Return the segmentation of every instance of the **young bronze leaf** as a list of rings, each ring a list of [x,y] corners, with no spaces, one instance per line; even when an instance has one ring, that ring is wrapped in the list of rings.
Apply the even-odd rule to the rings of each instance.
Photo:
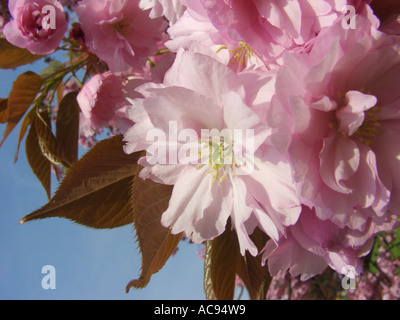
[[[36,113],[36,109],[34,108],[32,108],[25,116],[23,120],[21,125],[17,142],[17,148],[15,156],[14,162],[17,162],[19,151],[20,145],[27,131],[29,126],[33,123],[37,115]]]
[[[114,228],[134,222],[130,197],[130,189],[140,153],[126,154],[123,150],[122,134],[99,142],[78,161],[73,164],[62,181],[54,196],[45,206],[21,219],[20,224],[28,221],[52,217],[58,217],[67,218],[83,225],[94,228]]]
[[[230,228],[230,222],[228,222],[226,229],[223,233],[212,241],[211,246],[211,279],[215,295],[218,300],[233,300],[234,296],[236,271],[237,260],[239,249],[236,233]]]
[[[35,124],[33,123],[30,128],[25,142],[25,147],[27,159],[30,166],[33,172],[37,177],[43,186],[47,194],[49,199],[51,195],[51,164],[47,158],[42,154],[41,149],[39,145],[38,138],[36,133]]]
[[[39,144],[43,154],[48,160],[55,165],[62,165],[68,168],[72,165],[67,161],[63,151],[59,145],[56,138],[52,132],[49,124],[47,119],[41,119],[40,117],[36,117],[35,122],[35,126],[37,135],[39,140]]]
[[[0,147],[7,137],[15,127],[21,119],[32,103],[39,92],[43,82],[42,78],[33,72],[29,71],[22,74],[18,77],[14,83],[9,96],[8,101],[8,114],[7,125],[3,135],[3,139],[0,144]]]
[[[64,156],[66,161],[71,164],[75,162],[78,158],[78,150],[79,128],[79,115],[80,109],[76,99],[78,92],[71,92],[64,96],[64,97],[59,104],[57,115],[56,124],[56,139],[60,147],[63,151]]]
[[[206,244],[205,248],[204,267],[204,273],[203,286],[205,294],[207,300],[217,300],[214,291],[211,276],[211,257],[212,241],[207,241]]]
[[[4,38],[0,38],[0,69],[13,69],[19,66],[25,65],[33,62],[43,57],[42,56],[33,54],[26,49],[20,48],[15,46],[11,44]]]
[[[0,98],[0,123],[7,123],[8,117],[8,99],[6,99]]]
[[[237,273],[242,280],[245,285],[251,300],[265,300],[268,289],[272,279],[268,271],[267,265],[263,266],[261,260],[262,256],[260,253],[258,256],[254,257],[250,254],[247,251],[244,257],[240,255],[238,258]],[[257,227],[250,237],[260,252],[263,248],[265,244],[269,239],[267,235],[258,228]]]
[[[132,198],[134,214],[134,226],[136,230],[138,242],[142,257],[142,265],[140,278],[130,281],[126,287],[128,293],[131,287],[142,288],[148,284],[152,275],[161,269],[169,258],[174,252],[181,238],[182,234],[175,235],[171,234],[170,230],[161,225],[161,214],[168,208],[173,186],[158,184],[150,180],[142,180],[136,174],[134,181],[132,191]]]

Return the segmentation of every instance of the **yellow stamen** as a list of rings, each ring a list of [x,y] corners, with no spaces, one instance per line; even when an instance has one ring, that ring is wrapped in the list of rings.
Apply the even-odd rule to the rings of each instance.
[[[230,50],[231,60],[233,60],[233,59],[237,61],[239,65],[243,65],[247,64],[248,59],[256,54],[253,48],[248,44],[244,42],[240,41],[239,43],[239,47],[235,49]]]
[[[114,24],[113,23],[113,28],[119,33],[123,35],[126,33],[128,26],[129,28],[129,23],[123,20],[122,20],[118,22]]]
[[[206,149],[209,153],[207,155],[208,159],[207,163],[209,167],[208,174],[212,174],[213,178],[213,182],[217,181],[222,182],[226,179],[227,174],[236,164],[233,153],[233,142],[228,143],[223,136],[215,137],[211,137],[207,136],[206,138],[200,140],[200,146],[202,150]],[[199,159],[201,159],[205,156],[199,151]],[[202,167],[203,163],[197,165],[198,169]]]
[[[380,130],[381,125],[378,120],[379,120],[378,115],[377,117],[378,107],[376,106],[367,111],[366,113],[365,111],[365,117],[363,123],[360,127],[353,135],[356,138],[361,141],[368,146],[370,146],[374,141],[377,134]]]

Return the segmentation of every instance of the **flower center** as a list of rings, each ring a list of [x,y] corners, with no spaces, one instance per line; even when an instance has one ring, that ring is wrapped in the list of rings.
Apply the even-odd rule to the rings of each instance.
[[[350,136],[360,141],[369,147],[374,142],[376,136],[380,130],[381,125],[379,121],[378,113],[379,109],[377,105],[377,99],[374,95],[363,93],[363,91],[351,90],[346,93],[342,100],[341,107],[335,111],[335,121],[331,125],[332,128],[336,127],[338,131],[342,133],[345,136]]]
[[[200,149],[199,154],[199,158],[200,162],[197,168],[199,168],[206,164],[210,167],[208,173],[212,174],[213,178],[213,182],[217,181],[221,182],[225,180],[226,176],[231,172],[235,173],[235,168],[238,164],[235,159],[233,148],[233,142],[231,139],[224,136],[209,136],[200,140],[199,145]]]
[[[353,135],[356,138],[361,141],[368,146],[370,146],[374,141],[376,136],[380,130],[381,125],[378,120],[377,111],[378,113],[378,107],[376,106],[372,108],[365,112],[365,116],[364,120],[362,124],[359,128]]]
[[[113,23],[113,28],[119,33],[122,35],[125,35],[129,26],[129,23],[124,20],[122,20],[118,22],[114,24]]]
[[[239,43],[239,47],[235,49],[230,50],[230,59],[229,63],[231,64],[238,63],[239,66],[246,66],[249,59],[252,57],[256,56],[256,54],[253,48],[248,44],[246,42],[240,41]]]
[[[46,23],[45,19],[46,15],[42,13],[41,8],[36,4],[30,4],[22,8],[21,21],[22,25],[21,30],[24,34],[26,36],[32,39],[45,38],[52,34],[55,31],[49,27],[45,27]]]

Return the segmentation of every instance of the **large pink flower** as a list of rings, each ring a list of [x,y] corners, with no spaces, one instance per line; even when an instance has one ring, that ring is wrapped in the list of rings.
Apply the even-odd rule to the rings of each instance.
[[[67,29],[67,24],[63,8],[59,1],[53,0],[40,0],[36,1],[26,0],[9,0],[9,10],[14,20],[7,23],[4,27],[3,32],[7,40],[14,45],[28,50],[35,54],[44,55],[53,52],[59,45]]]
[[[190,41],[198,39],[203,42],[210,41],[217,45],[222,45],[233,51],[242,48],[244,43],[250,48],[250,53],[253,52],[262,57],[267,64],[276,63],[285,51],[297,48],[313,38],[325,27],[330,26],[336,19],[344,17],[342,12],[348,1],[342,0],[297,0],[289,1],[273,0],[269,1],[253,0],[186,0],[188,10],[176,24],[168,30],[173,40],[168,42],[168,46],[173,50],[180,46],[187,46]],[[364,2],[355,0],[349,3],[356,5],[358,10],[362,11],[365,6]]]
[[[147,149],[147,155],[138,162],[144,166],[139,176],[143,178],[149,178],[160,183],[174,185],[173,191],[167,211],[162,214],[162,224],[172,228],[173,233],[183,232],[196,243],[215,238],[224,231],[229,217],[238,237],[242,255],[247,250],[253,255],[257,254],[257,248],[248,237],[257,225],[276,242],[284,227],[296,223],[300,210],[300,205],[293,187],[290,168],[284,155],[265,142],[271,131],[263,122],[262,113],[258,110],[267,108],[273,85],[273,74],[244,73],[237,75],[226,66],[206,55],[180,50],[173,66],[167,73],[163,84],[148,83],[137,89],[145,98],[133,100],[128,113],[135,124],[125,135],[127,153]],[[154,160],[155,133],[159,133],[157,142],[159,147],[158,154],[166,147],[165,159]],[[218,162],[214,160],[226,152],[231,155],[231,162]],[[204,130],[217,131],[214,135],[204,135]],[[228,134],[238,130],[241,134],[240,138]],[[194,134],[196,139],[191,139],[190,133]],[[160,140],[163,134],[168,139]],[[207,157],[202,156],[205,149]]]
[[[167,24],[162,18],[157,18],[151,19],[149,16],[149,10],[142,10],[139,6],[139,0],[81,0],[76,9],[82,28],[85,33],[85,38],[87,46],[101,59],[107,63],[111,71],[115,73],[129,71],[142,68],[146,63],[148,57],[152,55],[158,50],[160,43],[164,38],[164,34]]]
[[[348,238],[349,231],[354,234],[359,233],[357,244],[353,244],[351,249],[363,247],[378,232],[395,221],[394,215],[400,214],[400,149],[396,141],[400,133],[400,102],[398,73],[400,69],[400,42],[397,38],[388,36],[371,27],[371,22],[357,15],[356,29],[344,29],[340,22],[320,33],[308,47],[308,53],[286,54],[283,59],[284,65],[278,73],[276,84],[276,96],[272,99],[271,114],[277,114],[276,119],[282,119],[270,125],[275,126],[286,125],[293,117],[294,127],[293,131],[280,135],[285,139],[273,139],[283,152],[288,147],[289,154],[300,199],[306,205],[315,210],[316,217],[321,220],[321,224],[330,225],[343,232],[334,238]],[[333,263],[328,261],[329,256],[321,257],[332,267]],[[345,257],[350,252],[343,251]]]

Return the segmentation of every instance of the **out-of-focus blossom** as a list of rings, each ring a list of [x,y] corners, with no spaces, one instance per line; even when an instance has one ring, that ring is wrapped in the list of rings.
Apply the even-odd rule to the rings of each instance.
[[[84,128],[86,135],[92,135],[105,127],[110,127],[115,128],[123,132],[133,124],[126,116],[125,111],[128,102],[126,99],[126,81],[122,78],[115,75],[109,71],[93,76],[83,87],[79,93],[77,98],[82,114],[81,129]]]
[[[80,24],[75,22],[76,23],[73,23],[68,35],[71,40],[75,41],[81,45],[84,45],[85,43],[85,36]]]
[[[304,281],[318,274],[321,274],[328,266],[340,274],[346,274],[350,271],[355,275],[361,275],[363,268],[361,258],[365,256],[371,249],[373,242],[373,237],[378,233],[384,231],[391,230],[395,224],[394,220],[392,222],[378,226],[370,220],[367,226],[363,227],[361,231],[348,228],[341,228],[329,220],[322,220],[317,217],[314,212],[304,206],[297,224],[287,228],[286,236],[281,238],[277,245],[270,240],[264,251],[264,259],[268,259],[268,266],[272,276],[276,276],[289,270],[292,277],[296,277],[300,275],[300,279]]]
[[[281,1],[237,0],[233,1],[215,0],[186,0],[187,10],[180,19],[168,31],[172,39],[167,44],[172,51],[181,46],[187,48],[190,41],[199,41],[207,45],[211,44],[224,46],[229,50],[233,51],[241,47],[243,43],[261,58],[269,65],[274,65],[285,51],[293,49],[303,45],[308,41],[312,39],[325,27],[331,26],[338,18],[342,19],[346,1],[336,0],[309,0]],[[350,4],[357,6],[357,10],[362,11],[365,7],[364,1],[355,1]],[[373,19],[371,10],[365,13]]]
[[[165,39],[165,31],[167,24],[163,18],[149,18],[149,10],[142,10],[139,6],[139,0],[115,0],[111,1],[103,0],[81,0],[75,10],[79,18],[83,32],[84,30],[86,44],[98,57],[107,63],[110,70],[114,73],[125,72],[129,72],[133,70],[139,70],[145,66],[148,57],[153,55],[159,48]]]
[[[366,257],[366,263],[370,270],[360,277],[356,279],[356,289],[346,291],[346,296],[351,299],[358,300],[398,300],[400,297],[400,273],[399,275],[400,266],[399,255],[400,243],[396,233],[399,234],[398,229],[397,232],[388,232],[382,235],[376,240],[374,254],[372,257]],[[398,254],[393,254],[394,251]]]
[[[7,40],[14,45],[18,47],[25,48],[35,54],[42,55],[48,54],[54,51],[59,45],[68,27],[63,8],[59,1],[53,0],[40,0],[36,1],[26,0],[9,0],[9,10],[14,20],[7,23],[4,27],[3,32]]]
[[[301,281],[299,277],[292,277],[289,272],[280,274],[274,277],[268,292],[267,299],[276,300],[319,300],[323,299],[328,300],[341,299],[364,300],[398,300],[400,297],[400,264],[398,251],[400,247],[399,241],[396,238],[396,233],[391,230],[380,235],[376,238],[372,255],[363,258],[364,270],[363,274],[357,276],[353,279],[347,279],[330,269],[326,269],[321,275],[318,275],[308,281]],[[393,252],[397,252],[396,256]]]

